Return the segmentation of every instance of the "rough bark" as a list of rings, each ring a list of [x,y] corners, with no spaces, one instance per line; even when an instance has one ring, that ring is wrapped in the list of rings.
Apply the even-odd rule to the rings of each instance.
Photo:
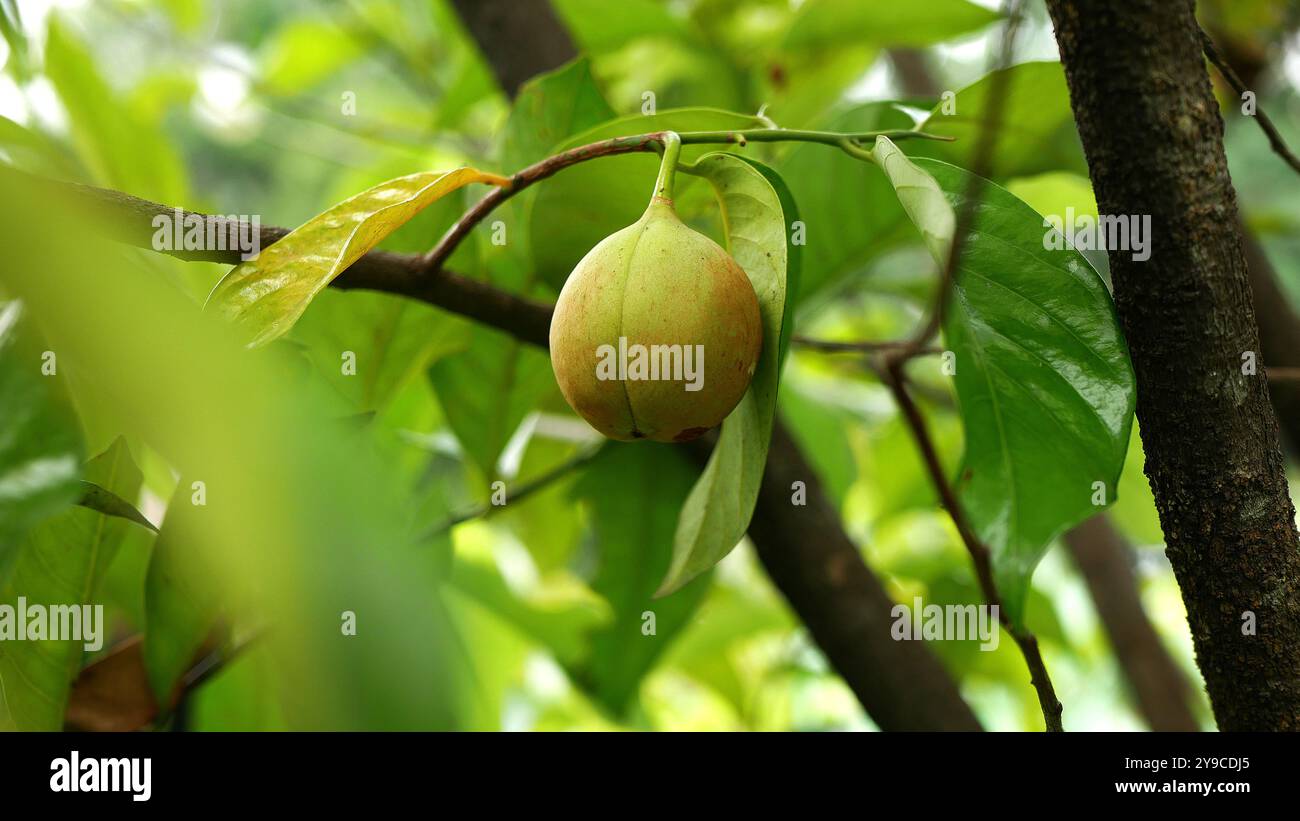
[[[1300,545],[1264,373],[1242,374],[1242,353],[1260,350],[1233,190],[1222,145],[1223,128],[1200,50],[1200,34],[1191,0],[1048,0],[1099,208],[1105,214],[1151,215],[1151,259],[1137,263],[1127,251],[1110,251],[1116,304],[1130,346],[1138,387],[1138,407],[1146,464],[1171,562],[1183,596],[1200,666],[1219,727],[1226,730],[1300,730]]]
[[[536,74],[557,67],[574,56],[576,52],[568,31],[558,19],[548,0],[452,0],[458,15],[480,47],[500,85],[509,97],[514,97],[522,83]],[[612,6],[609,13],[618,13]]]
[[[1132,549],[1103,514],[1089,519],[1066,534],[1064,540],[1088,587],[1119,664],[1124,673],[1139,711],[1151,729],[1159,731],[1196,731],[1200,728],[1189,702],[1189,682],[1166,649],[1142,606],[1138,581],[1134,570]]]

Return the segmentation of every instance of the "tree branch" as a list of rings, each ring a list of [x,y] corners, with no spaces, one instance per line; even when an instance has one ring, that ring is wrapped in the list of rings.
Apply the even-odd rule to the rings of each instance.
[[[766,478],[750,534],[772,579],[797,612],[815,640],[879,726],[890,729],[980,729],[952,680],[927,648],[917,642],[896,642],[888,637],[893,605],[839,524],[833,508],[820,494],[815,475],[778,421],[767,467],[772,476],[794,476],[807,484],[813,526],[788,501],[788,482],[781,491]],[[439,268],[431,270],[424,256],[371,251],[330,284],[333,288],[374,290],[413,298],[462,315],[543,349],[547,348],[552,307]],[[74,184],[39,182],[60,188],[74,207],[86,207],[107,223],[114,236],[134,246],[152,249],[153,217],[173,214],[173,208],[118,192]],[[177,258],[238,264],[239,251],[159,251]],[[284,228],[261,227],[263,248],[289,233]],[[224,227],[225,217],[199,215]],[[11,170],[30,184],[38,179]],[[897,675],[881,677],[881,670],[897,671]]]

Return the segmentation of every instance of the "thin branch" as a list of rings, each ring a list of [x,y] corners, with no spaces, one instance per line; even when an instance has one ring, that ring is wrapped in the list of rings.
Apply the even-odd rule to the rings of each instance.
[[[930,313],[926,322],[902,345],[891,347],[875,355],[877,359],[872,365],[892,393],[923,457],[927,470],[973,561],[981,589],[988,604],[997,605],[1001,624],[1013,638],[1025,659],[1049,732],[1062,732],[1062,705],[1057,698],[1034,634],[1011,623],[993,577],[991,553],[974,532],[943,469],[923,416],[910,393],[904,367],[907,361],[929,348],[940,327],[966,239],[985,186],[1002,117],[1009,77],[1005,69],[1010,63],[1021,18],[1019,0],[1006,0],[1003,13],[1007,21],[993,69],[990,73],[989,112],[975,148],[970,177],[956,220],[953,238]]]
[[[581,451],[571,458],[558,464],[550,470],[528,481],[506,490],[506,503],[499,505],[492,503],[485,503],[448,519],[444,522],[429,529],[421,538],[426,539],[443,535],[459,525],[472,520],[485,518],[503,509],[509,502],[518,502],[542,490],[592,461],[602,450],[604,441]]]
[[[1203,52],[1227,83],[1240,95],[1251,91],[1218,50],[1213,40],[1202,28],[1200,32]],[[1293,154],[1264,110],[1256,104],[1254,117],[1265,134],[1273,151],[1285,161],[1294,170],[1300,173],[1300,158]]]
[[[1300,381],[1300,367],[1290,366],[1265,366],[1265,371],[1267,378],[1270,382],[1279,382]]]
[[[573,148],[546,158],[513,174],[509,187],[494,188],[459,219],[443,236],[422,261],[429,270],[436,270],[447,261],[458,246],[483,219],[497,207],[524,189],[573,165],[597,158],[638,152],[661,151],[666,132],[653,132],[609,139]],[[696,144],[733,144],[743,146],[750,142],[777,142],[782,141],[811,142],[841,148],[847,151],[879,136],[885,136],[891,139],[922,139],[946,141],[952,138],[911,130],[891,130],[847,133],[766,128],[750,130],[682,132],[678,134],[683,145]]]
[[[977,536],[969,523],[953,488],[947,478],[922,413],[910,395],[900,361],[878,363],[879,370],[884,373],[886,386],[890,389],[921,453],[928,473],[944,506],[948,511],[973,561],[979,585],[988,604],[998,606],[999,621],[1019,647],[1031,674],[1031,681],[1037,693],[1048,732],[1059,732],[1064,729],[1061,722],[1062,706],[1057,698],[1034,635],[1018,628],[1010,621],[994,580],[990,550]]]
[[[824,340],[794,334],[790,341],[797,346],[825,353],[867,353],[890,352],[908,348],[913,344],[910,340],[858,341],[844,341]],[[924,355],[941,353],[942,349],[938,346],[926,345],[915,351],[915,355]]]

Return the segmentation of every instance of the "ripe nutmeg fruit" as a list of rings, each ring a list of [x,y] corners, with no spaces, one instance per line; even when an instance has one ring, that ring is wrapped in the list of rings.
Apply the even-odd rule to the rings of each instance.
[[[742,399],[755,370],[763,342],[758,300],[747,275],[728,253],[709,238],[688,227],[678,218],[669,195],[676,162],[675,144],[669,143],[654,196],[640,220],[602,240],[582,258],[564,285],[554,311],[548,340],[556,380],[570,406],[600,433],[615,440],[687,441],[720,424]]]

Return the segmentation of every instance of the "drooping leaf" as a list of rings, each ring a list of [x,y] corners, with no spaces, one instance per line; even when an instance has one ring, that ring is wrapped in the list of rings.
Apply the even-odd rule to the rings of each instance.
[[[122,519],[82,507],[74,507],[42,523],[24,540],[8,583],[0,589],[0,601],[17,612],[25,608],[47,607],[46,631],[52,630],[56,619],[81,627],[80,638],[53,640],[49,631],[44,640],[0,640],[0,687],[11,719],[19,729],[52,731],[62,728],[70,683],[77,673],[85,650],[105,641],[105,623],[81,605],[96,605],[96,590],[128,527],[135,526]],[[142,478],[123,439],[118,438],[108,450],[88,462],[84,472],[91,481],[120,497],[135,498]]]
[[[590,656],[575,668],[574,677],[597,699],[617,715],[622,714],[636,694],[641,681],[693,615],[710,586],[707,576],[694,581],[674,596],[656,601],[651,600],[670,563],[677,515],[697,473],[675,448],[610,443],[580,478],[572,493],[589,509],[598,558],[592,588],[607,599],[614,612],[612,622],[592,634]],[[647,631],[647,613],[654,619],[652,632]]]
[[[720,436],[705,469],[682,508],[674,540],[673,560],[657,595],[668,595],[718,562],[740,541],[751,519],[764,470],[775,411],[780,368],[786,302],[787,234],[780,199],[773,187],[754,166],[733,155],[719,152],[700,158],[692,171],[710,181],[720,201],[730,254],[749,276],[759,302],[764,344],[751,385],[735,410],[724,420]]]
[[[83,480],[81,484],[83,495],[77,504],[106,515],[126,519],[156,532],[157,528],[132,504],[106,488],[93,482]]]
[[[1093,267],[1075,250],[1045,248],[1044,218],[1000,186],[984,185],[965,239],[944,321],[945,342],[956,354],[955,382],[967,446],[957,487],[973,527],[993,553],[995,579],[1009,616],[1020,624],[1032,574],[1045,549],[1060,532],[1098,511],[1098,492],[1104,506],[1113,503],[1128,444],[1135,400],[1135,384],[1127,349],[1108,291]],[[970,173],[937,160],[919,159],[913,163],[882,139],[875,151],[899,189],[899,197],[939,263],[945,264],[956,210],[963,207],[971,177]]]
[[[471,183],[508,184],[507,179],[471,168],[461,168],[448,172],[422,172],[391,180],[364,191],[316,216],[253,258],[237,265],[215,286],[207,305],[245,327],[251,336],[250,347],[263,345],[286,333],[304,312],[311,299],[354,262],[425,207],[446,194]]]
[[[798,225],[802,225],[798,208],[792,193],[782,177],[771,167],[751,157],[739,157],[758,170],[778,195],[784,218],[787,241],[786,290],[786,304],[795,304],[802,284],[802,260],[805,241],[795,242],[793,238]],[[789,340],[793,328],[794,310],[784,310],[780,339],[779,368],[784,366],[789,350]]]
[[[940,265],[946,264],[955,230],[955,214],[943,191],[932,176],[918,167],[886,137],[879,137],[873,150],[876,162],[894,189],[906,213],[922,236],[926,248]]]
[[[4,580],[27,530],[40,520],[76,502],[82,450],[81,434],[57,375],[57,358],[49,360],[27,335],[22,303],[16,301],[0,302],[0,420],[0,531],[0,583]],[[48,363],[54,364],[55,373],[44,376],[41,369]]]

